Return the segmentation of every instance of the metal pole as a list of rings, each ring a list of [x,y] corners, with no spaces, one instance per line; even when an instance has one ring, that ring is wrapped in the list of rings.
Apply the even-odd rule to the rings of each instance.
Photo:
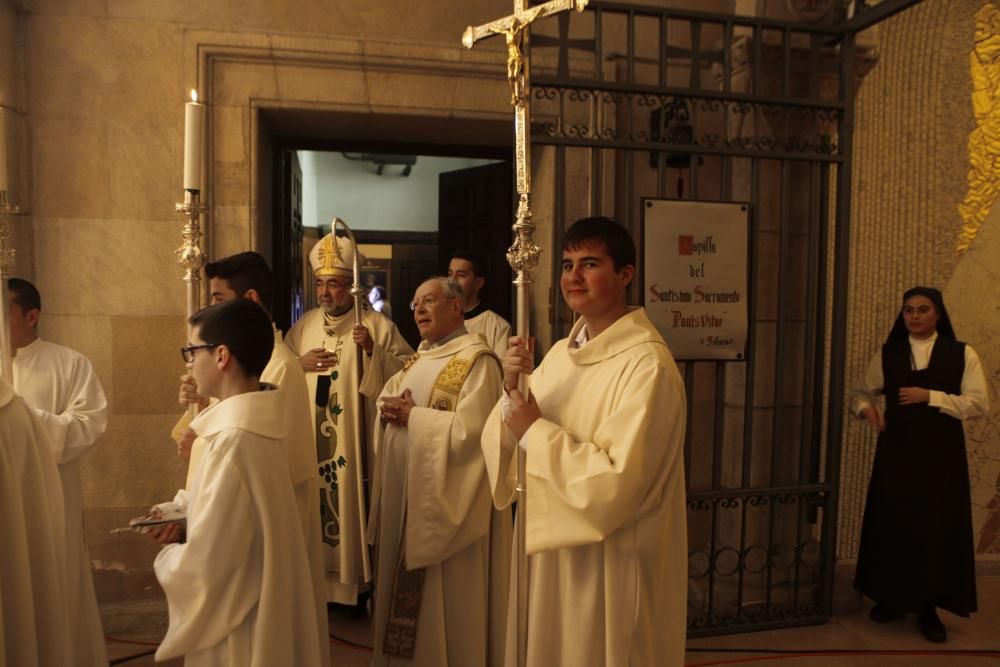
[[[583,11],[589,0],[554,0],[528,7],[527,0],[514,0],[514,13],[491,23],[467,28],[462,39],[463,45],[470,49],[480,39],[494,35],[504,35],[507,47],[507,76],[514,113],[514,143],[516,188],[519,196],[515,222],[513,226],[514,241],[507,253],[507,260],[515,274],[513,282],[516,294],[515,331],[517,336],[528,342],[530,334],[531,273],[537,265],[541,249],[534,241],[535,225],[531,222],[530,193],[531,188],[530,93],[527,30],[534,20],[568,10]],[[515,537],[516,629],[517,665],[523,667],[527,664],[528,607],[528,561],[526,547],[527,500],[525,451],[516,446],[517,479],[515,489],[517,516]],[[521,375],[518,382],[519,390],[527,401],[530,395],[529,377]]]
[[[350,240],[353,248],[352,267],[353,282],[350,291],[353,298],[355,326],[362,326],[364,289],[361,283],[360,268],[360,253],[356,239],[350,227],[340,218],[334,217],[331,223],[331,232],[334,238],[332,243],[336,244],[336,231],[339,225]],[[368,444],[366,397],[358,391],[359,418],[361,423],[359,449],[361,463],[364,519],[367,521],[371,505]],[[364,376],[364,357],[366,352],[359,343],[356,355],[356,369],[359,390]],[[371,605],[371,613],[374,614],[375,595],[373,590],[370,595]],[[370,548],[368,555],[370,564],[375,562],[375,555]],[[372,580],[373,589],[375,582],[373,575]]]
[[[360,252],[353,232],[346,222],[335,216],[331,224],[331,230],[335,238],[337,227],[343,230],[352,243],[353,251],[352,265],[353,281],[350,292],[354,300],[354,312],[355,326],[361,326],[363,317],[363,303],[365,291],[361,284],[360,269]],[[359,448],[361,456],[363,489],[365,506],[365,516],[367,517],[370,504],[369,491],[369,476],[367,442],[367,430],[364,426],[361,430],[362,438]],[[364,359],[365,351],[359,343],[357,356],[357,374],[359,387],[364,374]],[[366,415],[365,397],[359,394],[359,402],[361,425],[367,424]]]
[[[833,585],[836,561],[836,547],[840,468],[843,427],[847,337],[847,317],[850,270],[850,233],[851,207],[850,192],[853,157],[854,110],[856,77],[856,55],[855,33],[847,33],[841,46],[840,98],[845,107],[839,123],[837,142],[844,154],[844,162],[837,167],[837,182],[834,241],[833,299],[831,337],[826,473],[825,480],[830,486],[824,513],[822,535],[823,553],[822,562],[824,589],[820,593],[825,615],[832,615],[833,603]]]
[[[508,253],[508,261],[517,274],[513,282],[516,292],[516,335],[528,342],[530,335],[531,271],[537,263],[541,249],[532,242],[534,224],[530,222],[530,193],[524,192],[520,197],[516,223],[514,227],[516,238]],[[516,476],[515,496],[517,503],[517,515],[515,541],[515,566],[517,613],[517,636],[518,666],[527,665],[528,608],[528,561],[526,547],[527,490],[526,485],[526,452],[519,445],[516,449]],[[530,376],[520,375],[517,387],[527,401],[530,394]],[[533,353],[533,346],[529,346]]]

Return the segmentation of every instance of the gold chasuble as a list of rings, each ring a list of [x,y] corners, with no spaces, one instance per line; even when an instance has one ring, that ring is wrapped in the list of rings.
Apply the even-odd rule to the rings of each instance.
[[[529,566],[528,665],[683,666],[686,628],[687,544],[683,454],[686,412],[684,387],[670,351],[641,308],[635,308],[581,347],[570,346],[587,322],[579,320],[567,339],[557,342],[531,376],[531,389],[542,415],[524,434],[528,496],[526,538]],[[516,439],[502,422],[502,403],[495,407],[483,432],[482,447],[496,505],[506,507],[514,497]],[[514,665],[515,626],[509,621],[507,662]]]
[[[423,343],[414,361],[388,381],[381,396],[398,396],[409,389],[415,403],[406,426],[387,425],[376,429],[376,470],[369,538],[378,545],[373,666],[396,664],[437,666],[502,665],[512,532],[511,513],[493,509],[480,443],[481,428],[500,394],[502,378],[498,362],[479,334],[464,334],[433,348]]]
[[[319,308],[307,312],[289,331],[285,342],[298,357],[315,348],[323,348],[335,354],[337,359],[329,370],[306,373],[320,481],[320,510],[327,584],[327,601],[353,605],[373,576],[365,538],[366,516],[361,452],[362,434],[371,434],[376,410],[374,400],[381,391],[386,379],[399,370],[412,351],[392,322],[379,313],[366,309],[361,323],[369,330],[374,343],[372,355],[368,356],[353,342],[352,335],[355,319],[353,308],[340,316],[330,316]],[[364,371],[359,386],[357,354],[364,357]],[[360,395],[365,397],[363,410]],[[368,461],[374,459],[369,450]]]

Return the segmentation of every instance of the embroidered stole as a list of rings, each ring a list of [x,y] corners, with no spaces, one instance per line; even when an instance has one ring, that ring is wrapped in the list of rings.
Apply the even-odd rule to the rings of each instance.
[[[425,576],[425,568],[408,570],[405,563],[406,541],[405,537],[406,513],[404,508],[403,525],[397,570],[383,645],[383,653],[405,659],[413,658]],[[483,355],[489,355],[498,361],[492,351],[479,349],[466,358],[461,351],[452,357],[436,378],[427,406],[433,409],[450,412],[455,412],[461,390],[476,360]]]

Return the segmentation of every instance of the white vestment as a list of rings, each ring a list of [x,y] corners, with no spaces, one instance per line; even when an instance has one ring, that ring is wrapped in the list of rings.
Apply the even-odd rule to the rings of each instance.
[[[511,335],[511,326],[506,320],[491,310],[487,309],[477,315],[465,320],[464,325],[469,332],[481,335],[494,352],[502,359],[508,347],[508,341]]]
[[[286,457],[282,441],[286,436],[280,392],[271,390],[238,394],[205,409],[190,424],[206,443],[187,492],[186,543],[166,545],[157,556],[153,567],[167,598],[170,622],[168,631],[156,654],[157,661],[185,655],[187,667],[267,667],[289,665],[308,667],[321,664],[314,592],[304,536],[300,524],[288,465],[274,465]]]
[[[283,442],[294,490],[299,519],[303,530],[310,562],[310,571],[315,591],[315,605],[320,636],[320,654],[324,665],[329,662],[329,637],[325,574],[319,506],[317,500],[319,489],[316,455],[305,375],[297,358],[283,342],[281,332],[275,328],[274,348],[268,364],[260,376],[260,382],[275,386],[281,403],[280,414],[284,421],[284,428],[288,435]],[[186,488],[190,488],[193,476],[204,450],[205,439],[198,437],[192,446]],[[175,438],[190,427],[190,415],[186,413],[174,428]]]
[[[542,415],[525,433],[521,443],[526,449],[527,512],[517,511],[518,521],[527,516],[526,534],[529,565],[528,665],[653,665],[669,667],[683,664],[686,628],[687,545],[683,447],[686,413],[683,383],[666,344],[641,309],[633,309],[581,348],[571,347],[585,323],[581,318],[568,338],[557,342],[531,376],[530,386]],[[514,494],[516,440],[502,422],[502,401],[490,416],[483,437],[483,449],[497,507],[508,505]],[[508,622],[508,664],[512,664],[515,626]]]
[[[320,521],[326,576],[326,601],[355,605],[358,595],[373,576],[365,539],[366,516],[361,451],[362,433],[371,435],[375,409],[374,402],[388,378],[402,367],[403,360],[413,352],[392,322],[380,314],[366,308],[362,322],[368,329],[374,342],[372,356],[361,353],[364,360],[364,375],[359,387],[357,362],[359,349],[352,339],[354,309],[326,322],[322,309],[309,310],[289,331],[286,340],[291,351],[299,357],[316,348],[323,348],[337,355],[337,360],[330,369],[306,374],[314,446],[313,453],[321,479]],[[373,458],[368,444],[368,461]],[[367,398],[363,402],[359,400],[359,393]]]
[[[10,386],[0,378],[0,665],[24,667],[46,667],[72,664],[68,614],[65,597],[65,532],[62,490],[57,468],[46,440],[47,436],[37,418],[21,398],[16,396]]]
[[[505,613],[512,530],[511,513],[494,511],[480,445],[482,428],[501,391],[501,368],[478,335],[465,334],[430,350],[422,343],[415,364],[389,379],[381,396],[398,396],[408,388],[417,407],[410,411],[407,428],[390,425],[376,431],[377,468],[372,533],[378,532],[378,556],[373,665],[404,664],[431,666],[501,665],[503,660]],[[382,653],[400,558],[401,539],[405,544],[406,569],[424,568],[425,574],[412,661]],[[469,360],[473,351],[485,352],[476,359],[458,393],[456,409],[447,411],[428,407],[437,378],[450,360],[458,354]]]
[[[107,665],[104,635],[94,587],[92,570],[84,535],[82,486],[80,472],[81,461],[99,436],[104,432],[107,422],[107,402],[102,388],[89,360],[80,353],[62,346],[37,339],[28,345],[17,350],[13,363],[14,389],[39,416],[59,471],[63,489],[66,536],[66,553],[68,570],[66,596],[70,619],[71,642],[73,646],[73,665]]]

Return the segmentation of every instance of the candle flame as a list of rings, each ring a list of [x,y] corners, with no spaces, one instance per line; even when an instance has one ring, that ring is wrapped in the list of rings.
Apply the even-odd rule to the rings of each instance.
[[[198,102],[198,94],[196,89],[192,89],[191,92],[191,101],[194,102]]]

